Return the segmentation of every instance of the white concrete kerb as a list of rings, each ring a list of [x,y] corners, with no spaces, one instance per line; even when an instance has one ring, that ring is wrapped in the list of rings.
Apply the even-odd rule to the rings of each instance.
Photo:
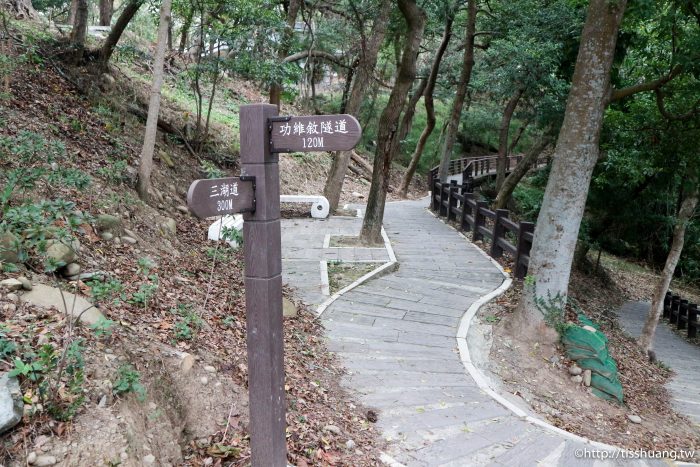
[[[344,294],[365,282],[371,278],[392,270],[398,265],[397,260],[389,239],[383,226],[381,232],[385,247],[389,256],[389,261],[359,278],[355,281],[332,295],[325,301],[316,308],[316,315],[320,317],[331,304]],[[321,261],[322,286],[328,284],[327,261]]]
[[[574,434],[554,426],[542,419],[526,412],[502,396],[492,388],[488,378],[476,367],[472,361],[466,338],[470,327],[474,318],[481,307],[495,298],[503,294],[512,284],[512,279],[502,266],[481,249],[468,240],[461,232],[449,224],[445,223],[463,237],[469,246],[475,249],[492,263],[504,275],[504,281],[497,289],[482,297],[472,304],[461,318],[456,337],[460,358],[466,370],[481,390],[516,416],[532,424],[571,440],[588,444],[598,449],[616,452],[625,450],[619,447],[591,440]],[[430,214],[442,221],[435,213],[427,209]]]

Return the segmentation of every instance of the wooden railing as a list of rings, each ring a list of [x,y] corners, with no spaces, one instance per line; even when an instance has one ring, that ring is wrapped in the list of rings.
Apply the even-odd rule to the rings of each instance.
[[[669,320],[670,325],[676,325],[679,330],[687,329],[688,338],[693,338],[697,336],[697,332],[700,325],[698,321],[698,305],[693,303],[689,303],[688,300],[682,299],[680,296],[669,291],[667,292],[664,300],[663,317]]]
[[[477,157],[470,157],[459,159],[454,159],[450,161],[448,168],[448,175],[452,176],[462,174],[465,181],[469,177],[479,177],[483,175],[495,174],[497,169],[498,156],[481,156]],[[508,172],[523,159],[522,155],[507,156],[506,165],[506,172]],[[435,166],[429,172],[429,183],[438,176],[439,166]]]
[[[448,183],[443,183],[433,178],[431,186],[431,209],[439,216],[446,217],[448,221],[456,222],[459,230],[472,232],[472,241],[484,240],[488,239],[491,243],[489,253],[491,257],[498,258],[507,252],[514,260],[514,277],[521,279],[526,276],[529,263],[529,255],[532,244],[535,224],[530,222],[515,222],[509,219],[509,211],[504,209],[490,210],[486,202],[476,200],[469,180],[460,185],[455,181]]]

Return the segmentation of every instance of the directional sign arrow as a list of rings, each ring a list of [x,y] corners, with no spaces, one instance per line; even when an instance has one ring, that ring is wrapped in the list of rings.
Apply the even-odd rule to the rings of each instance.
[[[337,115],[296,116],[284,117],[273,117],[268,120],[270,134],[271,152],[308,152],[349,150],[355,147],[362,135],[362,130],[358,122],[352,115],[344,114]]]
[[[190,210],[194,215],[200,218],[255,211],[255,177],[242,176],[216,179],[202,179],[194,181],[189,188],[187,196],[187,203]]]

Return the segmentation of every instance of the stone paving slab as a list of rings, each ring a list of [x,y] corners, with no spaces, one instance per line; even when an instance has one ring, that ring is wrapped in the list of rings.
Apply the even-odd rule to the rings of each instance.
[[[503,276],[490,260],[458,233],[426,211],[427,200],[387,203],[385,214],[385,228],[399,262],[398,270],[367,282],[341,296],[328,307],[322,316],[327,332],[329,350],[338,354],[348,371],[341,383],[354,393],[362,403],[379,411],[378,427],[389,442],[387,453],[403,465],[420,467],[437,466],[524,466],[619,465],[614,462],[577,458],[577,450],[587,446],[584,442],[543,429],[514,415],[484,392],[464,369],[457,346],[456,334],[462,317],[472,304],[501,285]],[[323,252],[316,244],[323,236],[315,222],[310,220],[282,224],[294,230],[295,235],[283,237],[293,239],[294,255],[301,255],[308,231],[314,251]],[[285,274],[292,286],[304,287],[296,281],[309,273],[294,274],[295,261],[285,261]],[[361,220],[357,219],[355,223],[345,220],[332,228],[344,233],[359,232]],[[663,461],[648,465],[666,465]],[[303,226],[304,221],[315,228]]]
[[[697,424],[700,424],[700,347],[689,343],[679,336],[664,322],[660,322],[657,327],[653,345],[657,358],[674,370],[675,374],[667,385],[672,395],[674,408],[680,413],[686,415]],[[650,302],[626,302],[618,312],[621,325],[632,337],[639,337],[650,306]]]

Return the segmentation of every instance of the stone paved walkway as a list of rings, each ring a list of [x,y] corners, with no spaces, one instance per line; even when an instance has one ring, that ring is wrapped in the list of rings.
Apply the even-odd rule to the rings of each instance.
[[[513,414],[480,390],[461,362],[456,339],[460,318],[475,301],[502,285],[503,277],[494,265],[460,235],[425,210],[427,200],[387,204],[385,216],[385,228],[399,262],[398,270],[367,282],[340,297],[321,315],[328,332],[329,348],[340,356],[349,373],[343,383],[366,405],[379,410],[378,426],[389,443],[387,453],[400,463],[409,466],[576,466],[631,465],[622,461],[597,461],[579,458],[577,450],[595,448],[580,441],[539,427]],[[309,248],[318,249],[324,224],[313,223],[308,242]],[[283,234],[297,238],[302,224],[315,221],[299,221],[296,225],[284,224],[289,231]],[[300,276],[285,271],[287,280],[295,286]],[[668,465],[646,461],[634,465]],[[291,261],[285,261],[285,269],[296,264]]]
[[[696,424],[700,424],[700,347],[690,344],[680,337],[665,322],[660,322],[657,328],[653,347],[658,358],[675,371],[675,375],[666,387],[672,392],[674,406],[678,412],[689,416]],[[632,336],[637,338],[640,334],[650,306],[650,302],[628,302],[622,306],[618,313],[621,325]]]

